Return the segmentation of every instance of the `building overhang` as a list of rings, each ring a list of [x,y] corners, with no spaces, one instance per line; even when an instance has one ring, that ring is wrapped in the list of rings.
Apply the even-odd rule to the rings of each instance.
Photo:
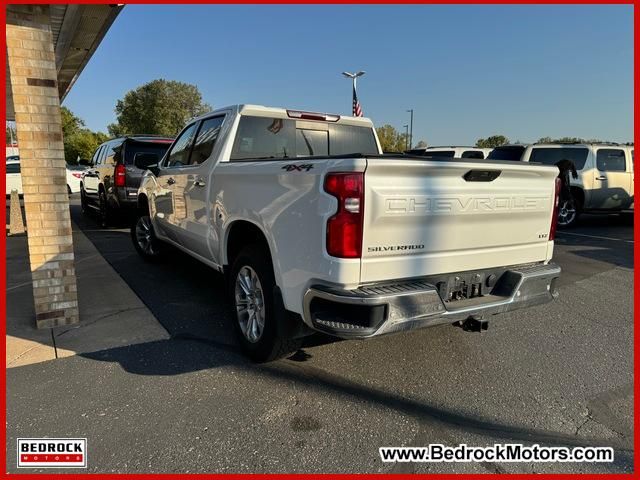
[[[117,16],[123,8],[123,4],[100,4],[90,5],[72,4],[66,5],[54,4],[49,6],[49,18],[55,52],[57,75],[57,84],[61,102],[65,98],[80,74],[94,53]],[[6,120],[14,120],[14,113],[11,89],[9,66],[6,61]]]

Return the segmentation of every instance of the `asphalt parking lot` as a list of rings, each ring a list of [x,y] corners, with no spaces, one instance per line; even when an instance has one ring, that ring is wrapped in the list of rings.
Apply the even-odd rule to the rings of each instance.
[[[480,473],[503,472],[632,472],[633,464],[633,227],[618,216],[584,216],[580,225],[557,236],[555,260],[563,268],[559,299],[551,304],[493,318],[487,332],[471,333],[450,325],[362,341],[333,341],[315,337],[291,358],[265,365],[252,365],[238,353],[224,305],[222,276],[179,252],[163,264],[146,264],[137,257],[125,228],[100,229],[93,219],[82,216],[76,198],[71,208],[73,220],[170,333],[172,339],[78,356],[7,370],[8,437],[52,435],[88,437],[90,451],[89,472],[475,472]],[[377,451],[380,446],[423,446],[430,443],[484,445],[499,443],[614,446],[614,464],[538,463],[382,464]]]

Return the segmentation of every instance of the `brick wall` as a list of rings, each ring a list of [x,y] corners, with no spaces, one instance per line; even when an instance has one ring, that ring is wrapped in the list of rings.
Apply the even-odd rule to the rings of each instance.
[[[37,326],[43,328],[69,324],[79,322],[73,247],[61,126],[61,119],[54,50],[50,28],[48,7],[40,5],[8,5],[7,10],[6,39],[18,141],[20,146],[21,170]]]

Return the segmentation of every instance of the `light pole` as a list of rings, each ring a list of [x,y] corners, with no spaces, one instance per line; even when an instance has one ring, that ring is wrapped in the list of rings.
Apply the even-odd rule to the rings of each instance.
[[[342,72],[342,75],[348,78],[352,79],[352,116],[358,116],[355,111],[356,107],[357,99],[356,88],[357,78],[364,75],[367,72],[363,71],[359,71],[355,73],[348,72],[344,71],[346,72]]]
[[[405,129],[405,150],[409,150],[409,144],[408,146],[409,140],[409,125],[405,125],[403,126]]]
[[[409,149],[413,148],[412,147],[413,131],[413,118],[414,110],[412,109],[410,109],[406,111],[409,113],[410,113],[410,124],[409,143]]]

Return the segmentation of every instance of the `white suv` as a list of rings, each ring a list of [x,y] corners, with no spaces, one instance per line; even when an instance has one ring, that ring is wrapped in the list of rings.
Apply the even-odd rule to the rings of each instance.
[[[571,189],[575,203],[575,207],[566,201],[560,205],[558,223],[563,226],[573,226],[581,212],[624,213],[632,213],[634,208],[634,146],[608,143],[594,144],[534,144],[527,147],[522,156],[522,160],[550,165],[554,165],[561,160],[571,160],[575,165],[578,175],[577,179],[571,178]]]
[[[484,148],[465,146],[444,146],[436,147],[418,148],[407,151],[407,153],[416,155],[437,157],[444,158],[460,158],[483,159],[487,158],[492,149],[490,148]]]

